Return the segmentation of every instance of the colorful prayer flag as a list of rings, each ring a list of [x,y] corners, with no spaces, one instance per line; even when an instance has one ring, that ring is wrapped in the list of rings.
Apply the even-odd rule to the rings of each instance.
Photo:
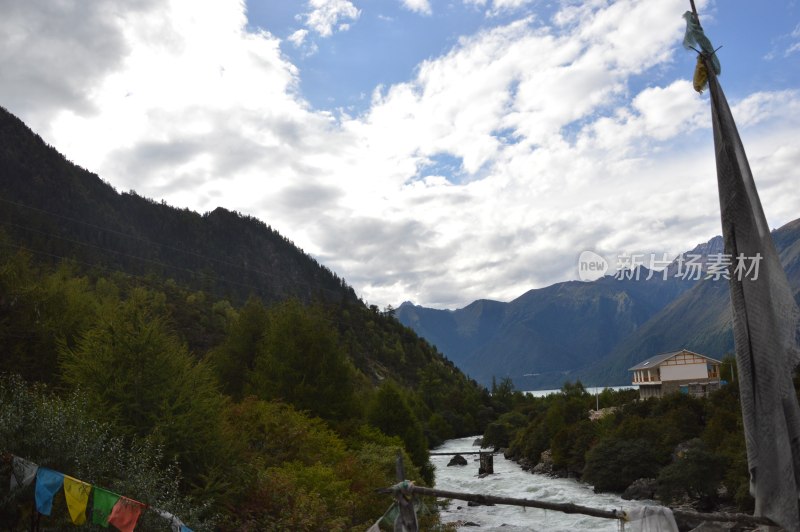
[[[64,479],[63,483],[66,502],[73,524],[78,525],[84,524],[87,520],[86,511],[91,490],[91,485],[64,474]]]
[[[92,523],[106,527],[111,523],[122,532],[132,532],[135,527],[142,512],[148,506],[139,502],[50,469],[41,467],[34,463],[12,454],[12,465],[10,491],[27,487],[36,478],[35,499],[37,512],[50,517],[54,496],[63,486],[67,507],[72,521],[76,526],[87,523],[87,511],[90,493],[92,497]],[[169,521],[172,532],[193,532],[181,520],[172,513],[154,508],[157,513]]]
[[[43,467],[39,467],[36,476],[35,499],[37,511],[42,514],[48,516],[51,514],[54,495],[61,489],[64,479],[63,474]]]
[[[150,508],[157,513],[163,518],[170,522],[170,528],[171,532],[192,532],[189,528],[185,526],[181,520],[173,514],[169,512],[155,508]]]
[[[36,477],[36,474],[39,466],[34,463],[17,456],[13,456],[12,463],[12,472],[10,480],[10,491],[27,487]]]
[[[119,500],[121,496],[94,485],[93,490],[93,501],[92,520],[93,524],[101,525],[108,528],[108,520],[112,510]]]
[[[133,531],[145,505],[139,502],[122,496],[112,510],[107,522],[113,525],[123,532],[131,532]]]

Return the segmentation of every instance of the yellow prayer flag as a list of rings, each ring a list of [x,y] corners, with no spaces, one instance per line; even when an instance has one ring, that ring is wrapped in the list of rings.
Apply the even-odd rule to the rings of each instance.
[[[698,93],[702,93],[708,85],[708,71],[704,60],[702,56],[698,54],[696,66],[693,78],[693,87]]]
[[[63,486],[66,502],[72,521],[76,525],[83,525],[86,521],[86,511],[91,490],[91,485],[71,477],[64,475],[64,482]]]

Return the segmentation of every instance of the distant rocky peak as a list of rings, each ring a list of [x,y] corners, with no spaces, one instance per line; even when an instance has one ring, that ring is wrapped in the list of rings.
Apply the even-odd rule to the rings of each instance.
[[[710,254],[724,253],[724,241],[722,235],[718,235],[705,242],[698,245],[686,254],[697,254],[707,256]]]
[[[724,246],[724,241],[721,235],[717,235],[706,242],[698,244],[692,250],[681,253],[668,267],[669,276],[681,276],[686,270],[688,264],[697,265],[692,267],[699,268],[701,272],[706,272],[709,262],[719,262],[719,257],[725,253]]]

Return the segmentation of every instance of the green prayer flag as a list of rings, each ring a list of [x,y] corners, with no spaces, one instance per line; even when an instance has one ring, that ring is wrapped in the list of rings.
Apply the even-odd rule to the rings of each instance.
[[[93,524],[101,525],[108,528],[108,519],[113,508],[121,496],[104,489],[94,486],[93,489],[93,501],[92,520]]]

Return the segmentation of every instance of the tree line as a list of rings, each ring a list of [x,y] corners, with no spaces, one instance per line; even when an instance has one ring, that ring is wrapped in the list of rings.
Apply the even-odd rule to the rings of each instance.
[[[515,390],[509,380],[493,387],[497,399],[503,398],[509,410],[488,425],[483,444],[506,449],[506,455],[530,467],[545,461],[544,470],[552,474],[574,477],[593,485],[596,491],[627,493],[638,498],[656,498],[664,504],[690,504],[699,511],[711,511],[721,507],[751,513],[755,504],[749,492],[749,476],[737,381],[729,383],[704,398],[677,393],[660,398],[638,400],[638,390],[605,390],[597,397],[588,393],[580,382],[566,383],[559,393],[543,397],[532,397]],[[734,358],[726,357],[721,368],[722,375],[731,375],[735,370]],[[593,420],[588,416],[598,403],[605,414]],[[628,489],[636,482],[639,488],[638,495]]]
[[[295,299],[265,302],[254,296],[241,305],[157,276],[139,277],[91,270],[65,260],[55,266],[38,262],[0,235],[0,345],[4,361],[0,384],[0,449],[179,515],[192,530],[364,530],[385,512],[389,500],[373,491],[394,483],[394,457],[399,450],[405,457],[409,479],[430,485],[436,475],[428,459],[428,448],[448,438],[482,432],[504,407],[433,348],[386,313],[353,300],[305,302]],[[0,526],[13,529],[30,521],[32,488],[3,496]],[[69,522],[61,497],[48,524],[57,527]],[[436,528],[437,516],[432,514],[426,526]]]

